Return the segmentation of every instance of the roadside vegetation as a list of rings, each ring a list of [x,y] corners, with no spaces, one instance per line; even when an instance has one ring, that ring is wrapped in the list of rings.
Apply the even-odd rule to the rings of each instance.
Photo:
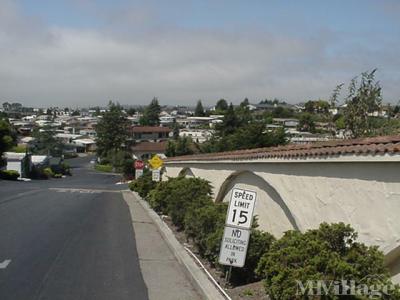
[[[29,178],[36,179],[45,179],[56,178],[58,179],[63,177],[64,176],[72,176],[71,169],[68,163],[64,162],[60,162],[59,164],[55,164],[48,167],[37,167],[33,166],[29,174],[28,175]]]
[[[96,164],[95,167],[96,170],[102,172],[112,172],[113,170],[113,166],[110,164]]]
[[[134,161],[130,152],[129,136],[129,122],[121,106],[110,101],[108,109],[105,113],[101,114],[101,118],[96,127],[97,137],[96,144],[97,142],[97,156],[99,157],[100,163],[95,166],[96,170],[104,172],[112,172],[123,173],[125,178],[132,178],[134,174]]]
[[[19,172],[18,172],[14,170],[0,170],[0,179],[7,180],[17,180],[20,176]]]
[[[389,273],[385,266],[383,253],[376,247],[357,242],[357,234],[353,228],[342,223],[332,224],[322,223],[318,229],[309,230],[303,233],[295,230],[288,231],[279,239],[258,229],[257,218],[254,219],[244,268],[233,268],[230,281],[233,286],[237,286],[259,281],[263,282],[266,292],[271,299],[307,299],[296,295],[297,288],[296,279],[305,282],[309,280],[339,280],[344,279],[355,280],[356,284],[361,283],[368,277],[368,285],[380,286],[384,283],[391,284]],[[200,256],[207,261],[215,268],[227,273],[228,268],[218,264],[219,251],[225,222],[227,207],[227,203],[214,203],[211,196],[211,187],[208,182],[202,179],[181,177],[173,178],[158,183],[152,182],[150,173],[145,173],[142,177],[130,183],[130,189],[139,193],[157,213],[169,216],[172,222],[178,230],[185,233],[187,241],[195,245]],[[400,299],[400,289],[398,285],[388,298],[383,295],[382,299]],[[341,299],[340,296],[328,296],[323,299]],[[363,298],[349,298],[342,299],[365,299]]]

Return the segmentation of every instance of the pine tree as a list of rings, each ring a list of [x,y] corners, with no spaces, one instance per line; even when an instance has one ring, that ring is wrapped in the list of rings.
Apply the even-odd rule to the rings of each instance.
[[[195,109],[195,116],[200,117],[204,117],[205,115],[204,109],[202,104],[201,100],[198,100],[197,105]]]
[[[140,120],[140,124],[142,125],[153,126],[157,126],[160,124],[159,115],[161,111],[161,107],[160,107],[158,99],[154,97],[149,105],[145,108],[143,116]]]
[[[127,143],[129,136],[129,123],[122,111],[122,107],[118,104],[114,104],[111,100],[108,107],[108,111],[103,114],[101,119],[96,126],[97,138],[96,142],[97,146],[97,152],[100,157],[105,157],[110,154],[123,150]]]

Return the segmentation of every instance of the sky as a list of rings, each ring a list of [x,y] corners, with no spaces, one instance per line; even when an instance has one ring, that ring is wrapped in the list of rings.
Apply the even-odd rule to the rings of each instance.
[[[376,77],[381,83],[384,101],[396,104],[400,99],[400,0],[338,0],[332,1],[310,0],[197,0],[139,1],[117,0],[0,0],[0,102],[20,102],[27,106],[84,107],[107,104],[109,100],[129,105],[147,104],[156,96],[161,104],[178,105],[193,105],[200,98],[204,105],[213,105],[220,97],[236,104],[247,97],[253,104],[265,99],[279,98],[293,104],[313,99],[328,99],[336,85],[348,82],[362,72],[378,68]],[[342,97],[347,96],[344,89]]]

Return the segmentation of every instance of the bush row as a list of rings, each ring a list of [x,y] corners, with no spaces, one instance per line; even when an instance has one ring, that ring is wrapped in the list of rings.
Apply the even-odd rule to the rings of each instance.
[[[14,170],[0,170],[0,179],[7,180],[17,180],[20,175],[19,172],[18,172]]]
[[[44,168],[38,167],[33,167],[30,172],[29,177],[33,179],[43,179],[56,178],[60,178],[64,175],[71,175],[70,167],[67,163],[63,162],[61,163],[56,165],[52,165],[49,167]]]
[[[299,295],[299,281],[307,285],[307,280],[324,280],[328,284],[334,280],[354,280],[356,284],[364,283],[375,288],[375,294],[380,293],[382,299],[400,299],[399,286],[391,285],[390,276],[388,271],[384,264],[384,257],[377,247],[369,247],[357,241],[357,233],[348,225],[342,223],[334,224],[322,223],[318,229],[309,230],[303,233],[294,230],[286,232],[278,241],[270,234],[257,229],[257,218],[253,223],[245,265],[243,268],[233,268],[231,282],[236,285],[248,283],[258,280],[263,279],[266,292],[273,299],[309,299],[307,295]],[[161,214],[166,214],[170,216],[173,223],[179,230],[184,230],[188,240],[192,240],[197,247],[200,255],[207,260],[215,267],[226,271],[225,267],[217,263],[226,215],[227,207],[226,203],[213,203],[211,196],[211,187],[207,181],[197,178],[190,178],[178,177],[157,184],[151,181],[151,175],[145,172],[144,176],[132,182],[130,188],[146,199],[154,210]],[[342,299],[329,289],[328,294],[321,299]],[[385,295],[385,284],[391,286],[390,295]],[[359,297],[343,296],[347,299],[363,299],[368,297]],[[311,292],[307,289],[305,293]]]
[[[158,213],[169,215],[171,220],[178,230],[184,230],[188,240],[192,240],[197,247],[200,255],[209,261],[213,266],[226,271],[226,267],[217,264],[220,249],[220,245],[223,233],[226,215],[227,207],[226,203],[213,203],[211,196],[211,187],[207,181],[197,178],[187,178],[183,177],[171,178],[167,181],[161,182],[157,184],[151,181],[151,174],[150,172],[129,184],[131,189],[139,193],[140,196],[147,200],[152,208]],[[259,278],[255,271],[260,258],[269,248],[274,239],[272,235],[256,230],[257,222],[252,222],[254,223],[248,249],[245,266],[244,268],[233,268],[231,275],[231,282],[235,284],[240,284],[252,282]]]
[[[113,170],[113,166],[110,164],[96,164],[95,167],[95,169],[101,172],[112,172]]]

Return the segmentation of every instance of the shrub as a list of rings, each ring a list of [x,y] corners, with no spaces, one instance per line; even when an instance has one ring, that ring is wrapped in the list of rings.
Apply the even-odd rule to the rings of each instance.
[[[126,178],[133,178],[135,173],[134,162],[134,160],[132,159],[126,159],[123,164],[123,176]]]
[[[73,152],[67,152],[62,155],[64,155],[64,159],[69,159],[78,157],[78,154]]]
[[[112,172],[113,168],[113,166],[108,164],[96,164],[95,167],[96,170],[102,172]]]
[[[204,205],[205,202],[211,203],[211,188],[207,181],[197,178],[192,178],[179,177],[167,179],[169,180],[156,185],[154,190],[150,192],[146,199],[154,210],[158,212],[167,214],[171,217],[172,221],[180,230],[184,228],[185,215],[189,207],[193,205]]]
[[[68,163],[62,162],[62,163],[55,165],[51,165],[51,168],[54,173],[58,173],[62,175],[71,175],[70,167]]]
[[[192,239],[199,251],[199,254],[203,257],[210,256],[212,261],[218,253],[215,252],[212,245],[209,249],[209,239],[214,233],[223,229],[224,225],[227,206],[225,203],[220,203],[214,204],[208,196],[199,201],[199,203],[203,202],[201,206],[191,205],[188,209],[185,215],[185,232],[188,239]],[[219,252],[219,248],[215,250]]]
[[[57,179],[62,178],[63,175],[59,173],[55,173],[57,174],[54,174],[53,178],[59,178]]]
[[[173,179],[168,180],[170,181],[159,182],[148,194],[146,198],[150,205],[157,213],[161,213],[166,214],[167,212],[167,200],[170,193],[170,183],[171,183]]]
[[[224,226],[218,226],[216,230],[212,233],[208,235],[205,241],[206,246],[206,250],[204,256],[212,265],[212,266],[216,266],[221,267],[218,263],[218,259],[220,250],[221,242],[223,235],[224,230]]]
[[[48,167],[48,168],[43,169],[42,173],[45,178],[50,178],[54,176],[54,172],[51,170],[52,169]]]
[[[25,145],[16,145],[18,146],[14,146],[11,150],[12,152],[21,153],[26,153],[27,149],[27,146]]]
[[[12,170],[1,170],[0,173],[0,179],[9,180],[16,180],[20,177],[20,173],[18,171]]]
[[[357,234],[350,226],[342,223],[328,225],[323,222],[319,228],[302,233],[295,231],[287,231],[282,238],[274,243],[261,259],[257,268],[257,275],[264,278],[264,284],[267,294],[273,299],[299,299],[305,297],[296,295],[298,287],[296,280],[306,284],[307,280],[354,280],[356,284],[360,284],[368,276],[374,275],[374,279],[370,277],[368,285],[386,283],[390,281],[388,272],[384,265],[384,256],[375,246],[369,247],[361,243],[356,242]],[[334,295],[328,295],[323,299],[339,299]],[[389,299],[395,299],[392,294]]]
[[[134,191],[138,193],[142,198],[146,198],[146,197],[151,190],[155,188],[156,184],[156,183],[152,181],[152,173],[147,170],[145,170],[142,176],[137,179],[133,181],[129,184],[129,188]]]
[[[258,280],[262,278],[256,273],[257,267],[261,257],[268,251],[275,240],[274,236],[266,232],[261,231],[255,228],[252,228],[244,267],[242,268],[233,268],[231,275],[231,281],[235,284],[245,284],[253,282]]]
[[[166,204],[166,212],[170,217],[175,226],[180,230],[184,229],[184,223],[186,211],[191,205],[200,205],[199,202],[204,200],[204,197],[210,197],[211,193],[211,187],[207,181],[199,178],[193,178],[177,177],[179,178],[169,179],[167,184],[168,188],[168,193],[164,200]]]

